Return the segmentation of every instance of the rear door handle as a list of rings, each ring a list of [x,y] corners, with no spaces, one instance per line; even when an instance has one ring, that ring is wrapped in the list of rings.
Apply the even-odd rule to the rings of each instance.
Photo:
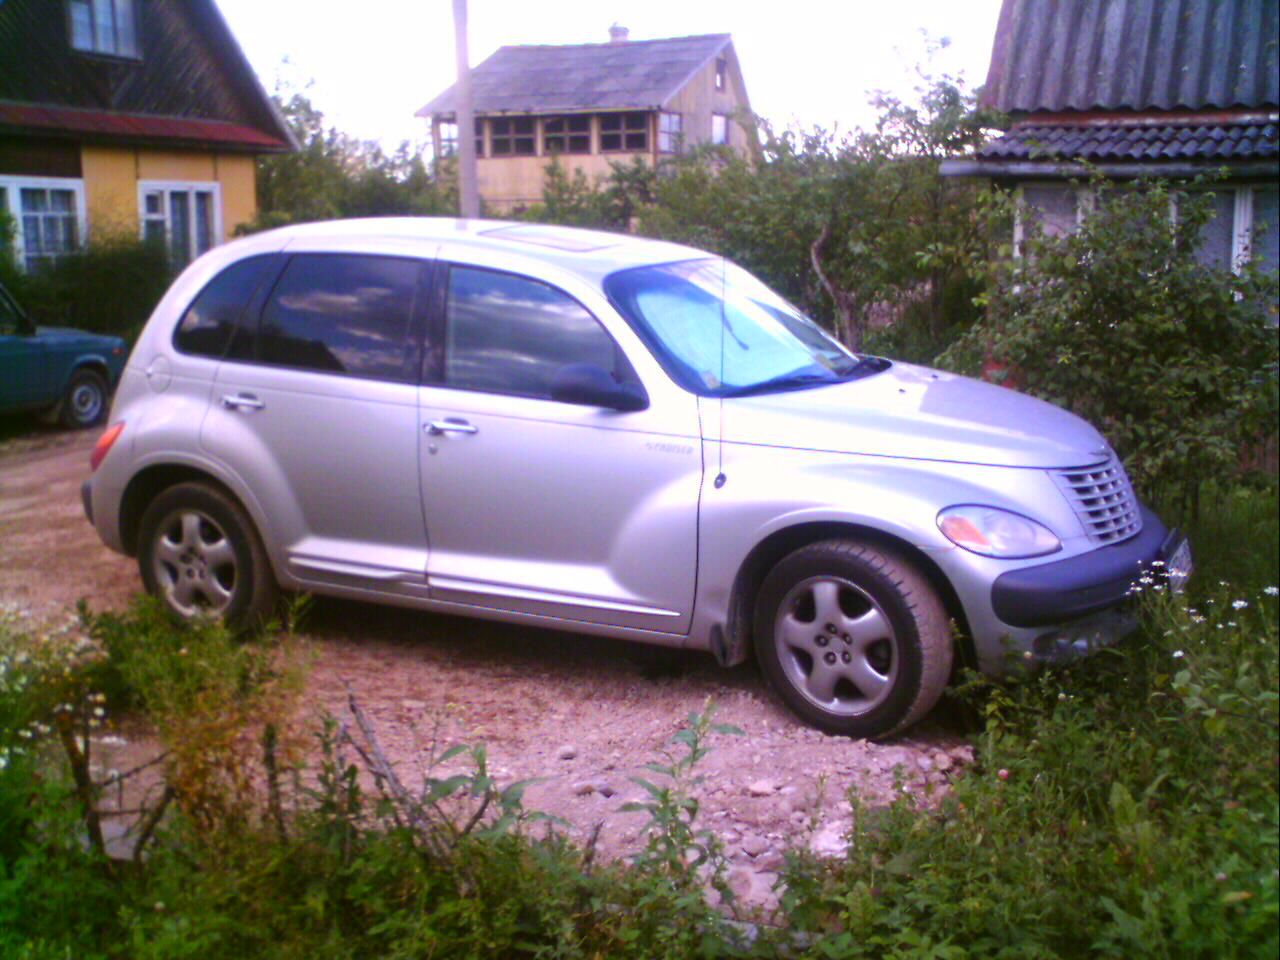
[[[231,409],[257,410],[265,408],[265,403],[252,395],[243,394],[239,395],[225,395],[221,398],[221,402],[224,407]]]
[[[478,428],[464,420],[450,418],[450,419],[430,421],[423,427],[429,435],[436,436],[449,433],[470,434],[478,434]]]

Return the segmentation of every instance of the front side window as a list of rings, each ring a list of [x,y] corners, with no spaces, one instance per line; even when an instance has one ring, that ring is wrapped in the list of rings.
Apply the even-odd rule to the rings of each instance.
[[[670,154],[682,152],[682,114],[663,112],[658,115],[658,148],[660,152]]]
[[[259,325],[257,355],[261,362],[298,369],[407,383],[418,381],[417,351],[412,334],[412,322],[422,263],[413,259],[346,254],[298,254],[291,259],[265,304]]]
[[[747,272],[720,259],[704,259],[623,270],[605,279],[606,294],[676,381],[695,393],[708,396],[732,396],[829,384],[880,369],[875,362],[857,358],[794,307]]]
[[[140,215],[143,239],[163,245],[174,269],[184,266],[211,248],[220,234],[220,203],[219,186],[215,183],[172,183],[145,181],[140,184]]]
[[[648,149],[648,114],[641,112],[630,112],[600,115],[600,146],[602,152],[625,151],[643,151]]]
[[[559,153],[566,154],[587,154],[591,152],[590,118],[587,114],[546,118],[543,122],[544,144],[544,153],[549,154]]]
[[[545,399],[550,397],[553,380],[564,367],[575,364],[593,364],[612,374],[620,383],[634,378],[612,339],[591,313],[567,294],[534,279],[484,269],[454,266],[449,270],[443,386]]]
[[[71,47],[80,51],[129,58],[138,58],[137,29],[134,0],[69,0],[68,7]]]
[[[222,358],[244,310],[276,261],[273,255],[249,257],[230,265],[207,284],[185,312],[174,333],[174,344],[182,353],[213,358]]]
[[[524,155],[532,155],[536,154],[535,120],[531,117],[503,117],[491,119],[490,126],[491,152],[493,156]]]

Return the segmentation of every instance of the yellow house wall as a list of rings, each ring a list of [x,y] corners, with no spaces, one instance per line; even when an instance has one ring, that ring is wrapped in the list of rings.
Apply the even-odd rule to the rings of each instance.
[[[493,212],[508,212],[514,207],[541,202],[545,166],[553,159],[544,155],[515,157],[479,158],[477,162],[477,179],[478,193]],[[559,162],[571,178],[580,169],[592,181],[609,177],[610,161],[629,163],[634,156],[649,158],[649,153],[610,152],[605,154],[560,155]]]
[[[190,151],[176,151],[84,145],[81,150],[81,161],[90,234],[118,230],[139,231],[138,180],[194,182],[218,182],[221,187],[223,240],[232,238],[237,225],[252,220],[256,213],[256,166],[253,156]]]

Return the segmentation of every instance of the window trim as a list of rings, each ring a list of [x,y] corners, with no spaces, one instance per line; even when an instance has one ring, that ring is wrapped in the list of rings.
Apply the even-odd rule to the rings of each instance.
[[[79,55],[129,63],[140,63],[143,59],[139,18],[140,4],[133,0],[112,0],[112,14],[115,19],[117,4],[128,4],[132,12],[132,39],[133,53],[122,53],[117,50],[102,50],[95,45],[87,48],[76,46],[74,42],[74,31],[72,7],[73,0],[64,0],[63,6],[65,18],[67,44],[72,52]],[[96,45],[96,15],[94,9],[93,0],[87,0],[90,17],[90,30]],[[119,35],[113,30],[113,34]]]
[[[598,114],[599,153],[649,153],[653,144],[653,124],[651,120],[652,111],[614,111]],[[643,147],[627,147],[627,135],[642,134],[646,137]],[[644,128],[627,126],[626,119],[630,116],[640,116],[644,118]],[[619,118],[620,124],[617,130],[605,130],[603,120],[613,117]],[[619,146],[614,148],[606,148],[603,141],[606,136],[620,136]]]
[[[540,145],[543,156],[581,156],[593,154],[593,128],[591,114],[570,113],[550,115],[539,118]],[[572,139],[585,137],[587,142],[585,150],[575,150],[570,147]],[[552,149],[547,142],[551,137],[565,141],[565,148]],[[585,119],[587,129],[575,131],[570,129],[569,123]],[[554,122],[563,122],[565,126],[561,131],[547,131],[547,125]]]
[[[538,156],[540,143],[540,124],[537,117],[532,115],[505,115],[487,118],[489,154],[491,158],[505,158]],[[533,149],[526,153],[516,151],[516,141],[530,139]],[[516,131],[516,122],[528,120],[532,128],[530,132],[524,133]],[[507,132],[499,133],[494,129],[494,125],[499,122],[508,123]],[[496,145],[500,142],[510,144],[510,149],[505,152],[499,152]]]
[[[633,383],[642,393],[648,406],[649,394],[631,359],[605,323],[578,298],[554,283],[539,277],[500,268],[454,260],[437,261],[434,295],[431,299],[432,313],[429,323],[433,335],[441,345],[438,365],[429,378],[425,358],[420,386],[489,396],[510,397],[560,406],[577,407],[590,406],[554,400],[548,396],[539,396],[517,391],[502,391],[448,383],[444,378],[447,370],[449,343],[448,302],[452,270],[463,269],[507,276],[522,281],[541,284],[576,304],[592,319],[612,345],[616,369],[610,373],[615,377],[630,377],[622,382]]]
[[[6,190],[6,208],[15,223],[13,254],[19,269],[26,273],[26,249],[21,198],[21,189],[70,190],[74,193],[74,208],[77,230],[76,250],[55,256],[69,256],[83,248],[87,237],[87,211],[83,178],[37,177],[0,174],[0,189]]]
[[[197,192],[210,192],[212,196],[211,239],[209,251],[226,242],[223,230],[223,217],[221,183],[217,181],[138,180],[137,185],[137,202],[140,240],[146,240],[146,226],[148,219],[156,219],[146,213],[145,201],[147,193],[160,192],[164,193],[163,211],[165,226],[165,250],[167,256],[172,246],[171,208],[168,199],[169,193],[184,192],[192,196]],[[188,249],[192,253],[186,264],[193,262],[203,254],[197,251],[196,234],[196,218],[193,210],[188,223]]]

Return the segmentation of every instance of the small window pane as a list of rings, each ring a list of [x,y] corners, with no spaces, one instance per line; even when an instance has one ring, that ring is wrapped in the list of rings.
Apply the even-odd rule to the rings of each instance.
[[[93,37],[93,24],[90,6],[90,0],[71,0],[70,7],[71,41],[73,48],[80,50],[92,50],[94,46]]]
[[[610,337],[587,310],[567,295],[543,283],[513,275],[458,266],[450,269],[447,308],[447,342],[444,379],[447,386],[548,399],[555,374],[565,365],[588,362],[614,373],[617,368],[615,347]]]
[[[1038,224],[1046,236],[1054,237],[1066,235],[1075,232],[1077,224],[1076,192],[1068,185],[1028,185],[1023,188],[1024,212],[1030,222]]]
[[[260,256],[240,261],[228,267],[207,284],[183,316],[174,334],[174,345],[184,353],[221,358],[244,309],[265,277],[274,257]]]
[[[1209,198],[1212,208],[1212,217],[1205,225],[1200,236],[1200,245],[1196,252],[1196,258],[1201,264],[1218,269],[1230,269],[1232,265],[1233,247],[1233,226],[1235,202],[1234,190],[1222,188],[1213,192]]]
[[[727,118],[723,115],[717,114],[712,116],[712,143],[718,145],[724,145],[728,143],[728,129]]]
[[[190,197],[186,192],[173,191],[169,195],[170,210],[169,229],[170,257],[172,265],[179,266],[184,265],[192,259],[190,249]]]
[[[22,204],[25,213],[31,214],[44,212],[48,210],[48,191],[41,189],[24,188],[21,192]]]
[[[94,48],[98,51],[111,54],[116,48],[115,41],[113,0],[93,0],[94,36]]]
[[[137,57],[137,47],[133,0],[115,0],[116,51],[120,56],[129,57]]]
[[[417,382],[416,351],[411,349],[410,325],[420,264],[416,260],[371,256],[315,254],[294,256],[264,309],[259,336],[259,357],[266,362],[297,368],[401,382]]]
[[[212,194],[203,190],[194,194],[196,211],[195,235],[197,256],[209,250],[213,242],[213,227]]]

